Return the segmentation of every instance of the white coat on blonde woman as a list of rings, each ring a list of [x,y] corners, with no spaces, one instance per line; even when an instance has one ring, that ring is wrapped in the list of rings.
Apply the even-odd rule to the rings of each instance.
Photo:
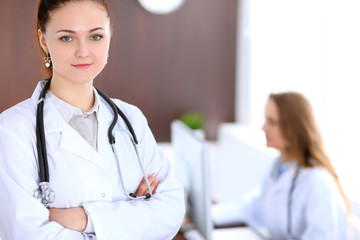
[[[57,208],[69,208],[83,206],[92,222],[96,235],[66,229],[56,222],[49,222],[49,210],[33,197],[34,190],[38,188],[39,174],[37,159],[35,124],[36,111],[39,94],[45,82],[39,82],[31,98],[20,103],[2,113],[0,119],[0,236],[3,240],[44,239],[97,239],[101,240],[122,239],[144,239],[149,240],[172,239],[179,228],[184,216],[183,188],[180,184],[169,179],[169,162],[161,155],[145,118],[138,108],[118,100],[114,100],[130,121],[138,138],[140,155],[147,174],[157,173],[161,181],[155,193],[150,200],[142,200],[130,201],[124,194],[115,157],[108,140],[107,134],[109,126],[113,118],[113,112],[106,102],[100,97],[99,107],[97,115],[98,121],[98,152],[93,149],[74,129],[67,124],[59,114],[49,98],[45,100],[44,111],[44,119],[47,153],[49,165],[50,185],[56,195],[55,202],[50,206]],[[128,128],[120,117],[114,129],[117,149],[125,187],[127,192],[135,192],[143,176],[134,148],[127,132]]]
[[[264,186],[260,189],[255,189],[241,199],[216,205],[212,208],[213,220],[216,225],[224,225],[236,222],[244,222],[255,228],[264,230],[272,239],[281,240],[293,239],[310,240],[343,240],[347,239],[347,211],[345,203],[333,178],[326,169],[321,167],[307,168],[300,168],[299,174],[295,183],[295,187],[292,195],[291,214],[291,218],[290,223],[288,220],[289,208],[288,199],[292,181],[295,174],[296,165],[292,162],[287,165],[287,169],[278,177],[276,176],[278,171],[279,159],[276,163],[269,177],[265,179]],[[291,234],[288,234],[288,225],[291,224]]]

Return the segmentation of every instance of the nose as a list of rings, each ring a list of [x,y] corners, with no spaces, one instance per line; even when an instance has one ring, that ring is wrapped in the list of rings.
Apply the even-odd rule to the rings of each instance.
[[[266,124],[267,126],[266,122],[265,122],[262,127],[261,129],[262,129],[265,133],[267,128]]]
[[[87,58],[89,55],[89,49],[86,41],[83,40],[78,42],[76,51],[75,56],[79,58]]]

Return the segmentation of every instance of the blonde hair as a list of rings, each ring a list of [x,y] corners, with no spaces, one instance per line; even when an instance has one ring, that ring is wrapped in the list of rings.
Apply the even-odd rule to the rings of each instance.
[[[325,149],[323,142],[322,137],[315,120],[310,102],[301,94],[296,92],[284,92],[286,93],[270,94],[269,99],[273,100],[277,107],[278,108],[280,128],[283,135],[287,141],[286,154],[295,158],[300,166],[307,168],[320,166],[325,168],[332,175],[347,206],[348,212],[351,212],[350,204],[340,183],[338,176],[332,163]],[[310,161],[311,158],[315,160],[315,163]]]

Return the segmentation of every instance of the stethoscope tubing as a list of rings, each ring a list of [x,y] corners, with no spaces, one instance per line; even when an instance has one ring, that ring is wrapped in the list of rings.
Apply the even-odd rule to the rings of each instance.
[[[133,140],[137,145],[138,143],[138,141],[135,133],[133,129],[133,128],[128,119],[125,115],[115,103],[108,97],[105,94],[95,87],[95,88],[98,93],[109,105],[112,109],[113,113],[114,112],[114,118],[109,128],[108,133],[109,143],[112,144],[115,140],[112,134],[113,128],[114,128],[116,124],[118,119],[118,115],[116,114],[115,113],[117,113],[121,116],[128,128],[132,136]]]
[[[151,187],[148,178],[146,177],[146,173],[140,158],[137,145],[129,135],[135,150],[138,162],[141,167],[142,173],[146,182],[148,190],[150,191],[149,193],[143,196],[136,196],[135,194],[131,193],[127,193],[124,182],[122,176],[122,172],[120,164],[120,160],[118,157],[117,148],[116,150],[115,143],[111,145],[111,146],[115,156],[117,162],[118,170],[120,174],[121,182],[123,190],[126,196],[127,196],[131,199],[148,199],[152,196]],[[132,134],[125,130],[124,130],[127,134]]]
[[[45,137],[43,116],[43,112],[45,97],[45,95],[50,85],[50,79],[45,85],[40,94],[37,110],[36,123],[37,148],[38,155],[39,171],[39,177],[40,182],[49,182],[49,175],[48,164],[46,146]]]
[[[290,189],[289,190],[287,202],[287,233],[289,237],[289,239],[293,239],[295,238],[291,237],[292,233],[292,209],[293,197],[293,193],[295,189],[296,185],[296,183],[300,170],[301,166],[300,168],[299,164],[296,164],[295,171],[291,181]],[[279,159],[277,164],[274,166],[271,174],[273,179],[276,180],[276,178],[277,172],[278,172],[281,165],[281,159]]]
[[[287,220],[288,224],[287,225],[287,232],[290,237],[292,233],[292,201],[293,193],[295,189],[296,185],[296,181],[298,177],[300,169],[300,168],[297,163],[294,175],[292,179],[290,188],[288,197],[288,201]]]
[[[122,185],[125,195],[133,200],[138,199],[150,199],[152,195],[151,187],[139,154],[138,145],[138,141],[134,129],[125,115],[120,109],[112,100],[99,90],[95,88],[98,93],[108,104],[111,108],[114,114],[113,120],[108,130],[108,138],[117,162]],[[124,130],[129,136],[132,143],[145,180],[149,192],[143,196],[137,196],[133,193],[128,194],[126,191],[124,181],[123,181],[120,163],[115,145],[116,140],[113,134],[113,130],[118,120],[118,114],[123,119],[129,131]],[[37,148],[38,157],[39,177],[39,188],[34,191],[34,197],[41,201],[47,208],[55,199],[55,193],[51,190],[49,182],[49,172],[46,145],[43,110],[44,108],[45,95],[50,86],[50,80],[48,80],[40,93],[36,115],[36,126]]]

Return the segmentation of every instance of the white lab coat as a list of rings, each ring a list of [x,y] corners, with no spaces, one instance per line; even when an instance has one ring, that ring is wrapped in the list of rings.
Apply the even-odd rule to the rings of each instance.
[[[347,212],[345,203],[333,178],[328,171],[320,167],[313,168],[301,168],[292,197],[292,215],[291,222],[293,239],[310,240],[345,240],[347,228]],[[280,240],[285,239],[291,239],[287,233],[288,221],[288,201],[289,191],[293,177],[295,173],[295,164],[292,164],[276,181],[272,174],[268,178],[262,189],[256,189],[247,195],[242,199],[216,205],[212,208],[212,212],[214,221],[217,225],[222,225],[237,222],[246,222],[251,226],[258,229],[266,229],[272,239]]]
[[[143,200],[129,201],[123,191],[116,161],[107,137],[108,128],[113,118],[113,112],[104,100],[100,98],[98,114],[98,153],[93,149],[82,137],[63,120],[52,104],[50,100],[45,100],[44,111],[44,119],[47,153],[49,165],[50,185],[56,195],[56,201],[50,206],[57,208],[67,208],[83,206],[86,210],[92,222],[96,235],[87,234],[67,229],[55,222],[49,222],[49,212],[33,195],[34,190],[38,188],[39,179],[38,174],[35,123],[36,110],[38,98],[44,82],[40,82],[36,88],[32,97],[3,112],[0,116],[0,235],[3,240],[18,239],[97,239],[101,240],[122,239],[144,239],[148,240],[171,239],[177,233],[184,216],[184,201],[182,185],[169,179],[169,163],[159,152],[155,141],[144,116],[136,107],[118,100],[114,100],[130,121],[139,140],[139,151],[145,170],[147,174],[157,173],[161,182],[150,201]],[[128,193],[135,192],[143,176],[132,144],[128,135],[123,131],[128,131],[124,122],[120,117],[114,129],[125,187]]]

